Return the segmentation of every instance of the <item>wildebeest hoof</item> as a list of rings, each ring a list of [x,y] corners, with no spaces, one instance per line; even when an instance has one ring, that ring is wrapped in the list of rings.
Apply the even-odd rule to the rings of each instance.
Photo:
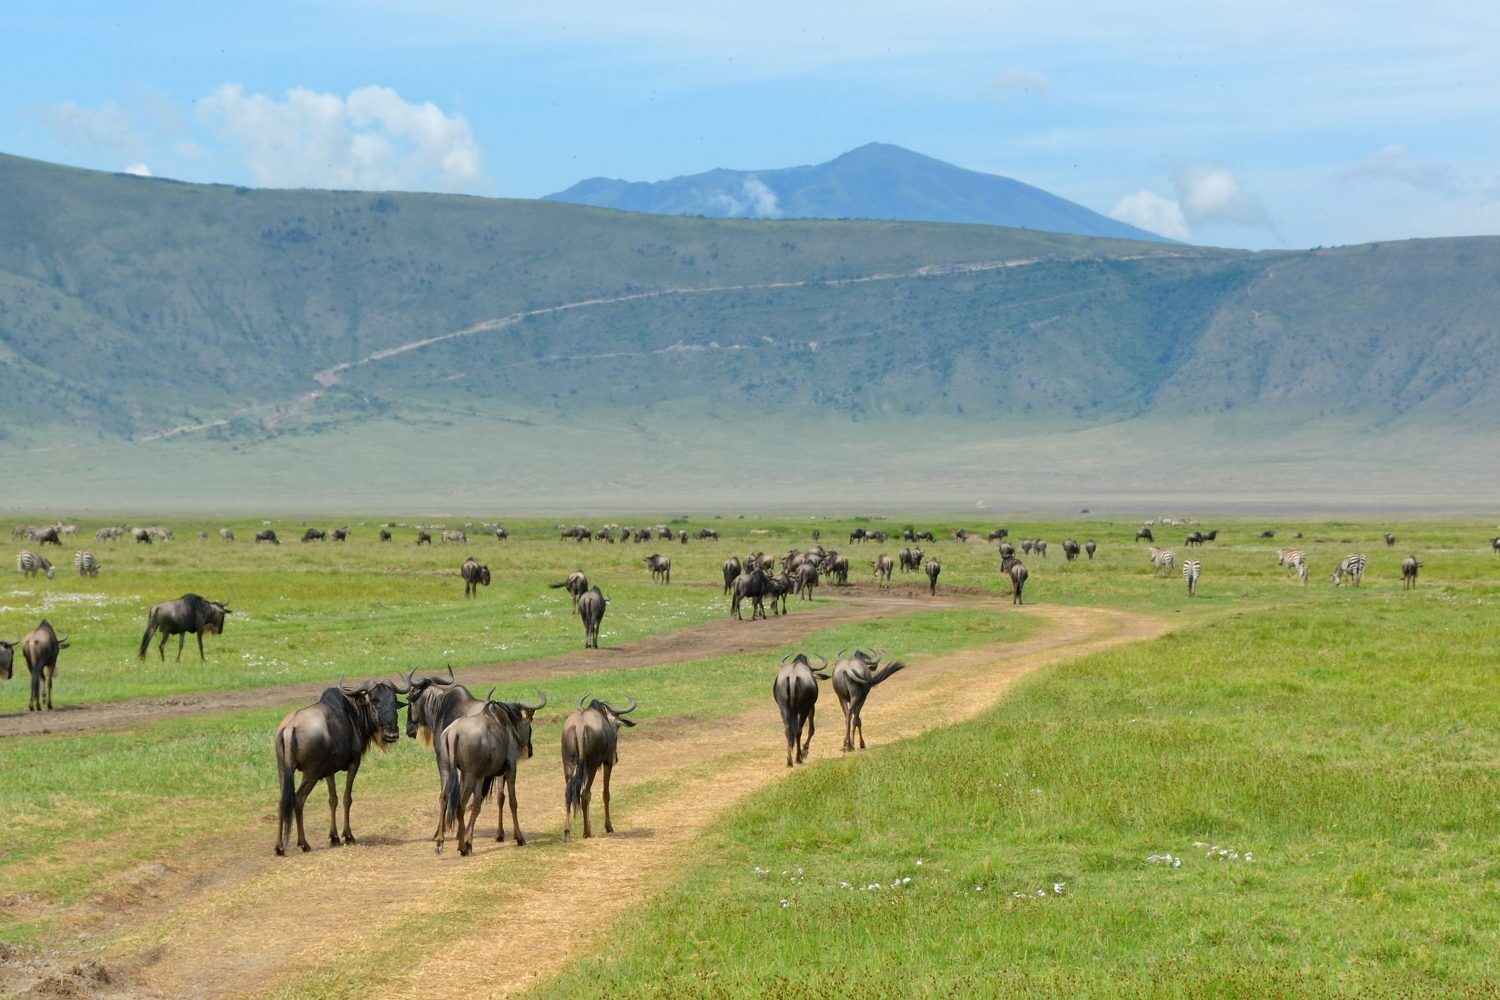
[[[357,842],[355,837],[350,833],[345,833],[343,836],[343,844],[356,844]]]
[[[341,846],[341,842],[338,836],[334,835],[330,837],[330,847],[337,847]]]
[[[605,829],[606,833],[613,833],[614,829],[611,824],[606,824]]]
[[[524,837],[518,835],[515,839],[516,846],[525,846],[527,842]]]
[[[435,843],[434,848],[435,854],[440,856],[444,850],[444,845],[441,843]]]
[[[276,856],[285,856],[285,850],[282,846],[278,845],[274,848],[274,852]]]
[[[299,846],[302,852],[305,853],[310,852],[311,849],[309,844],[305,843],[301,843]]]

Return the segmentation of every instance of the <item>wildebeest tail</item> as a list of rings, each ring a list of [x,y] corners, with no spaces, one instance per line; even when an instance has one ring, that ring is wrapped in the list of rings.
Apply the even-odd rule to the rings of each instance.
[[[279,817],[283,824],[293,817],[296,798],[295,784],[296,756],[296,736],[295,729],[278,733],[277,748],[277,760],[280,773],[280,792]]]
[[[157,627],[156,616],[154,608],[148,617],[148,623],[139,648],[138,659],[144,659],[147,653],[151,639]]]
[[[565,808],[569,809],[580,805],[582,794],[587,772],[587,766],[586,731],[580,730],[574,765],[574,770],[567,783],[565,794]]]
[[[870,687],[877,685],[905,667],[906,665],[901,661],[894,661],[883,668],[872,676],[869,683]]]
[[[548,585],[549,589],[560,589],[566,587],[569,581],[565,580],[564,581]]]

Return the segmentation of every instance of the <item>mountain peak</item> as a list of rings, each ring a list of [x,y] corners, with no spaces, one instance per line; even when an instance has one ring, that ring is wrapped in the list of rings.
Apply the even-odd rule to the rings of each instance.
[[[842,218],[982,224],[1078,235],[1166,242],[1163,238],[1011,178],[969,170],[893,144],[872,141],[818,165],[752,171],[721,168],[658,182],[637,182],[595,177],[546,197],[550,200],[655,214],[753,218]]]

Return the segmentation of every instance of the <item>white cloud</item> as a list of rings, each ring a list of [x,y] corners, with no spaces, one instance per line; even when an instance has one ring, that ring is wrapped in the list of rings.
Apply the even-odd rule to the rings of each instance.
[[[1186,242],[1191,241],[1193,235],[1179,203],[1145,190],[1121,198],[1109,213],[1112,218],[1169,238]]]
[[[142,144],[129,116],[112,102],[107,102],[97,108],[84,108],[71,101],[31,108],[31,112],[41,123],[55,141],[63,145],[109,151],[136,152]]]
[[[1033,70],[1019,67],[1010,67],[990,79],[986,89],[992,94],[1003,96],[1019,92],[1045,96],[1052,90],[1052,83],[1046,76]]]
[[[371,85],[355,89],[347,97],[300,88],[289,89],[280,100],[261,94],[246,94],[240,85],[226,84],[198,103],[198,119],[224,137],[234,147],[257,183],[265,186],[358,189],[417,189],[462,192],[477,191],[485,185],[479,145],[466,119],[447,114],[431,102],[409,103],[393,89]]]
[[[1405,144],[1393,144],[1374,152],[1334,173],[1333,178],[1338,181],[1373,182],[1386,182],[1402,184],[1438,195],[1451,196],[1459,194],[1467,185],[1450,166],[1441,163],[1412,159]]]
[[[738,193],[716,192],[706,198],[706,204],[710,214],[754,218],[778,218],[781,214],[778,197],[765,183],[755,176],[748,176],[743,182]]]
[[[151,169],[146,163],[140,162],[135,162],[124,167],[123,172],[129,175],[141,177],[149,177],[153,176]]]

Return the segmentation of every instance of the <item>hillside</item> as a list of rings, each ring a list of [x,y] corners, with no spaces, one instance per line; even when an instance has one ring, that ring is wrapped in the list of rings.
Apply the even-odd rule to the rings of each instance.
[[[874,221],[718,220],[623,213],[557,203],[423,195],[251,190],[99,174],[0,156],[0,376],[7,388],[0,457],[23,472],[8,483],[10,506],[127,503],[141,509],[275,504],[284,509],[465,503],[628,505],[699,502],[774,507],[1003,501],[1100,495],[1156,499],[1190,488],[1234,502],[1255,497],[1381,495],[1442,504],[1498,485],[1480,444],[1500,425],[1500,239],[1431,240],[1291,253],[1248,253],[987,227]],[[830,469],[879,486],[851,493],[829,488]],[[745,477],[780,487],[746,492]]]
[[[636,182],[592,177],[546,199],[636,212],[721,218],[866,219],[980,224],[1097,237],[1167,242],[1163,237],[1110,218],[1045,191],[1009,178],[965,169],[892,145],[872,142],[819,165],[755,171],[723,169],[656,182]]]

